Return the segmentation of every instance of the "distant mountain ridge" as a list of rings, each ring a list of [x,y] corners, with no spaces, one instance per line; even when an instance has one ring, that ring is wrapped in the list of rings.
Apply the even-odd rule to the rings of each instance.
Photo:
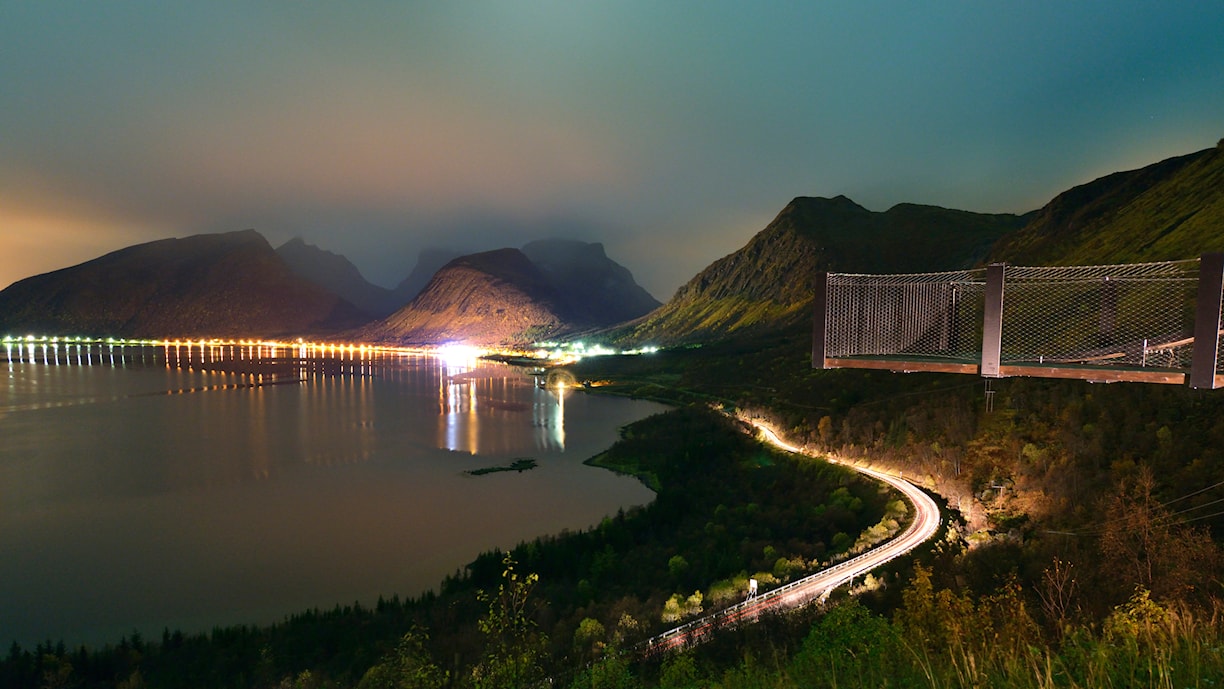
[[[346,300],[372,317],[383,317],[390,314],[405,303],[393,291],[369,283],[346,257],[307,243],[300,238],[294,238],[277,248],[276,252],[296,274],[313,282]]]
[[[78,265],[21,280],[0,292],[0,333],[59,333],[69,335],[141,337],[207,336],[275,336],[329,332],[359,325],[364,319],[355,307],[320,287],[294,274],[258,232],[248,230],[162,240],[131,246]]]
[[[438,270],[448,263],[464,254],[455,250],[435,248],[427,248],[420,251],[416,262],[411,272],[393,290],[401,307],[411,301],[420,294]]]
[[[557,292],[558,302],[569,320],[594,326],[618,323],[636,318],[660,306],[660,302],[637,283],[628,269],[608,258],[602,244],[560,239],[544,239],[523,245],[522,251],[546,276]]]
[[[803,322],[810,318],[815,276],[820,269],[847,272],[927,272],[965,266],[982,257],[999,237],[1022,226],[1025,218],[1010,214],[981,214],[913,204],[900,204],[882,213],[870,211],[843,196],[832,198],[798,197],[791,201],[766,228],[753,237],[743,248],[713,263],[680,288],[669,302],[639,321],[612,332],[613,339],[642,343],[675,343]]]

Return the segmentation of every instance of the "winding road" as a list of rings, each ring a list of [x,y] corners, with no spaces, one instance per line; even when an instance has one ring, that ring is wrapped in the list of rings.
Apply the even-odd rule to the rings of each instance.
[[[818,598],[824,598],[835,588],[912,550],[935,535],[940,526],[940,513],[937,505],[926,493],[904,478],[843,462],[847,467],[890,485],[902,493],[914,508],[914,518],[906,530],[891,540],[856,557],[708,615],[691,621],[645,641],[639,646],[644,653],[653,654],[699,642],[717,628],[757,619],[761,612],[796,608]],[[782,441],[773,430],[756,421],[750,421],[768,442],[788,452],[799,454],[799,449]]]

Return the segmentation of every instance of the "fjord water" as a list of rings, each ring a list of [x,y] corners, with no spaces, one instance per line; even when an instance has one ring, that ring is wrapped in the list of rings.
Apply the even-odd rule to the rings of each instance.
[[[152,639],[164,629],[204,632],[216,625],[270,623],[298,611],[359,603],[372,606],[380,595],[414,596],[437,585],[480,552],[561,530],[585,528],[623,507],[647,503],[653,495],[635,480],[582,464],[614,441],[618,427],[663,409],[657,404],[540,387],[522,370],[467,358],[459,361],[395,352],[250,345],[121,345],[5,344],[0,391],[0,642],[112,643],[135,630]],[[520,456],[538,460],[535,470],[469,476],[467,470],[509,463]]]

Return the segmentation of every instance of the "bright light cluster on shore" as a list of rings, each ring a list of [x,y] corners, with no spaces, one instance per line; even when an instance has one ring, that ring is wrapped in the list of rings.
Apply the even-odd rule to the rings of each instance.
[[[571,342],[544,342],[536,343],[536,349],[533,353],[533,358],[544,359],[557,363],[572,363],[587,358],[601,356],[649,354],[658,351],[658,347],[648,347],[626,350],[616,350],[600,344],[588,344],[581,341]]]
[[[472,366],[475,360],[487,354],[485,350],[477,347],[461,343],[447,343],[435,349],[434,354],[450,367]]]

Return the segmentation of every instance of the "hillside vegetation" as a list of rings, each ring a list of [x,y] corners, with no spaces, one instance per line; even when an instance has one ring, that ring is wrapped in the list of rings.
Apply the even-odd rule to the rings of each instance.
[[[636,322],[615,330],[611,338],[636,343],[674,344],[786,326],[809,319],[816,273],[821,270],[861,272],[925,272],[963,267],[978,261],[1001,235],[1020,227],[1024,219],[1013,215],[990,215],[903,203],[882,213],[871,212],[843,196],[830,199],[801,197],[790,202],[769,225],[752,238],[742,249],[711,264],[679,289],[668,303]]]
[[[837,611],[824,620],[731,635],[734,640],[632,670],[640,686],[904,686],[934,682],[935,686],[1189,686],[1224,679],[1224,662],[1196,657],[1224,641],[1224,624],[1218,614],[1224,595],[1224,559],[1216,536],[1224,521],[1224,392],[1141,384],[1094,385],[1076,381],[1013,379],[994,381],[994,410],[986,410],[983,380],[969,376],[810,369],[809,334],[799,328],[751,340],[737,339],[645,357],[592,360],[573,368],[574,376],[599,381],[603,391],[685,403],[719,403],[770,420],[788,439],[814,453],[826,452],[899,471],[942,494],[963,516],[952,538],[924,556],[927,573],[878,575],[883,588],[862,598],[870,610]],[[1178,678],[1179,684],[1161,685],[1161,677]],[[672,684],[679,667],[688,679]]]
[[[1062,193],[1037,213],[1024,229],[1001,240],[991,251],[991,259],[1022,265],[1089,265],[1159,261],[1196,258],[1203,253],[1224,251],[1224,139],[1214,148],[1156,163],[1142,169],[1112,174]]]
[[[963,516],[958,536],[925,556],[929,568],[885,582],[882,589],[861,598],[873,611],[845,605],[814,623],[739,634],[730,646],[695,649],[629,674],[640,686],[1014,686],[1021,687],[1212,686],[1224,681],[1224,666],[1217,651],[1223,640],[1224,560],[1219,541],[1224,515],[1224,392],[1141,384],[1094,385],[1076,381],[1009,379],[993,381],[993,409],[987,407],[984,380],[969,376],[810,369],[810,331],[800,322],[747,337],[739,336],[645,358],[583,362],[573,375],[601,382],[601,390],[681,402],[714,401],[768,419],[811,453],[827,452],[904,472],[943,495]],[[1025,264],[1101,264],[1192,258],[1224,247],[1224,151],[1219,147],[1093,181],[1058,197],[992,248],[988,260]],[[841,272],[885,272],[865,263],[836,267]]]

